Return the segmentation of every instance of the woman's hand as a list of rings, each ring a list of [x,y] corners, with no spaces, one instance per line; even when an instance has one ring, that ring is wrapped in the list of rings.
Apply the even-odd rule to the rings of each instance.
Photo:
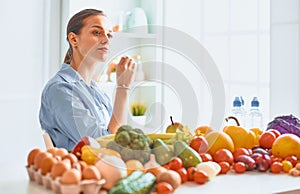
[[[117,78],[116,76],[117,85],[121,86],[122,85],[126,85],[124,86],[129,87],[133,81],[134,80],[134,76],[136,67],[136,64],[133,59],[128,57],[129,56],[124,56],[126,57],[122,57],[119,63],[116,68],[116,70]]]

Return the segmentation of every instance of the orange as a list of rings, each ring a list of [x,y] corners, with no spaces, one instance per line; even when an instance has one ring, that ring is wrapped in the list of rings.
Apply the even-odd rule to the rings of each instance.
[[[210,132],[214,131],[213,130],[211,127],[207,126],[198,126],[200,127],[196,128],[195,133],[196,136],[203,136],[209,133]]]
[[[282,134],[284,135],[280,135],[274,142],[272,146],[272,154],[277,157],[284,158],[294,155],[298,157],[296,158],[300,158],[300,138],[297,136],[293,134]]]
[[[222,149],[223,148],[227,149],[232,152],[234,151],[234,144],[232,140],[229,135],[223,132],[221,132],[213,131],[209,133],[204,137],[207,139],[208,145],[208,150],[207,152],[212,155],[218,150]]]
[[[137,170],[139,170],[143,172],[144,172],[144,167],[142,163],[138,160],[132,159],[133,160],[129,160],[125,163],[127,168],[127,175],[129,175],[133,172]]]

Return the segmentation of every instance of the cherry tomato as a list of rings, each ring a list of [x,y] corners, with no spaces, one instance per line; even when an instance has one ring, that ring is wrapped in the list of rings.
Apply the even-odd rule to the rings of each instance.
[[[246,164],[242,162],[238,162],[233,164],[233,168],[236,173],[244,173],[246,170]]]
[[[195,136],[191,141],[189,146],[194,149],[194,150],[200,154],[201,153],[205,153],[208,149],[208,143],[205,137],[203,136]]]
[[[230,169],[230,164],[227,162],[219,162],[221,163],[217,163],[220,165],[221,169],[220,173],[218,174],[226,174]]]
[[[281,172],[283,169],[283,164],[280,162],[273,162],[270,167],[270,171],[273,173],[277,174]]]
[[[218,150],[213,154],[213,158],[215,162],[220,163],[218,162],[222,162],[224,161],[230,163],[228,164],[232,164],[233,162],[233,156],[232,152],[227,149],[223,148]]]
[[[193,181],[194,180],[193,175],[197,170],[195,167],[189,167],[187,170],[188,177],[188,181]]]
[[[196,170],[198,171],[194,172],[193,177],[194,181],[198,184],[203,184],[207,182],[208,180],[208,175],[205,171],[201,170]]]
[[[188,174],[186,169],[185,168],[181,168],[176,171],[180,176],[181,178],[181,182],[182,184],[186,182],[187,182],[188,178]]]
[[[293,165],[290,161],[284,160],[282,162],[283,167],[283,171],[287,173],[291,170],[290,169],[294,168],[293,167]]]
[[[282,158],[277,157],[273,155],[270,156],[271,162],[271,163],[276,162],[281,162],[282,160]]]
[[[202,160],[202,162],[213,161],[212,156],[208,153],[201,153],[199,154]]]
[[[168,164],[170,170],[174,170],[175,171],[181,168],[182,168],[182,160],[178,157],[173,157]]]
[[[296,156],[292,155],[293,156],[289,156],[284,159],[285,160],[290,161],[292,164],[294,168],[298,162],[298,158]]]
[[[165,182],[161,182],[156,185],[156,190],[157,194],[171,194],[173,192],[173,188],[169,183]]]

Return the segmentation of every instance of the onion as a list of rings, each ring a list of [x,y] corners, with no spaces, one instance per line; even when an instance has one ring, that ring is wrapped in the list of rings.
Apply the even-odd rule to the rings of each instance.
[[[106,182],[103,186],[104,189],[111,189],[118,181],[127,176],[127,170],[126,165],[123,160],[115,156],[103,155],[100,160],[98,160],[95,164],[95,165],[100,172],[101,176],[106,180]]]

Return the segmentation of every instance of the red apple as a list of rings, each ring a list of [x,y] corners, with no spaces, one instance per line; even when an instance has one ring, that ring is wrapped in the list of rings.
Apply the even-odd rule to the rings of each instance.
[[[203,136],[193,136],[195,137],[191,140],[190,145],[191,149],[192,148],[200,154],[201,153],[205,153],[208,149],[208,143],[205,137]]]

